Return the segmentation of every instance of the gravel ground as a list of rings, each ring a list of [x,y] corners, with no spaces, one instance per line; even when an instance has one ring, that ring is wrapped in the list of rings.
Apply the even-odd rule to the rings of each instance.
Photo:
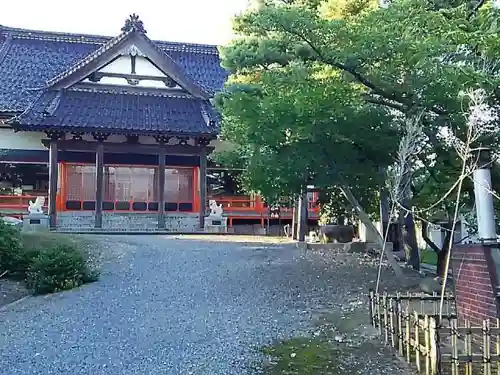
[[[30,297],[0,310],[0,374],[11,375],[114,374],[118,375],[193,374],[239,375],[249,373],[249,363],[255,360],[255,349],[276,339],[305,334],[316,334],[319,318],[329,323],[320,329],[338,330],[339,344],[345,346],[345,363],[347,374],[408,374],[404,366],[382,347],[368,324],[367,302],[363,295],[374,282],[376,273],[374,262],[359,255],[312,252],[304,253],[292,245],[284,243],[236,243],[237,238],[203,239],[195,238],[148,236],[110,236],[98,237],[103,256],[103,269],[100,281],[72,291],[43,297]],[[392,290],[400,286],[385,269],[383,287]],[[408,288],[414,288],[419,279],[410,276]]]

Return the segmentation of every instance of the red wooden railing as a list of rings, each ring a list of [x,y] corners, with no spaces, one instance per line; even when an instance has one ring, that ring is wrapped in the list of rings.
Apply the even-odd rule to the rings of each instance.
[[[210,200],[215,200],[218,204],[222,205],[224,213],[228,214],[228,215],[237,213],[241,216],[246,212],[248,213],[259,214],[263,216],[267,216],[269,212],[269,208],[258,195],[253,199],[248,196],[217,196],[215,197],[209,197]],[[315,196],[313,201],[308,203],[308,209],[310,213],[319,214],[319,207],[315,202]],[[291,213],[293,208],[286,207],[281,207],[281,213]]]
[[[267,206],[259,196],[252,198],[248,196],[217,196],[208,198],[211,200],[215,200],[217,204],[221,204],[224,212],[231,220],[235,218],[250,219],[258,218],[262,219],[267,218],[269,214],[269,210]],[[23,195],[19,196],[7,195],[0,196],[0,214],[7,214],[17,216],[24,214],[28,212],[29,201],[35,201],[38,196],[46,196],[44,211],[47,212],[48,199],[46,194],[42,193],[36,195]],[[314,200],[308,203],[308,209],[311,216],[317,216],[319,213],[319,207]],[[287,207],[281,207],[281,217],[286,218],[291,217],[292,209]],[[57,200],[57,210],[64,210],[64,205],[58,193]]]
[[[47,212],[48,208],[48,197],[44,194],[40,194],[38,195],[1,195],[0,198],[0,214],[18,216],[28,213],[29,201],[35,201],[38,196],[45,196],[46,198],[44,208],[44,212]]]

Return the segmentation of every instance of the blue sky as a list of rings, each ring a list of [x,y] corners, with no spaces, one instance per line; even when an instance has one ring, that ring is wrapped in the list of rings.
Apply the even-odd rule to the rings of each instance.
[[[75,2],[64,0],[19,0],[9,1],[2,5],[0,13],[0,24],[7,26],[41,30],[107,35],[112,36],[117,35],[129,14],[137,13],[143,21],[149,37],[153,39],[186,42],[217,44],[223,44],[231,39],[231,20],[234,15],[245,9],[249,0],[91,0],[86,0]]]

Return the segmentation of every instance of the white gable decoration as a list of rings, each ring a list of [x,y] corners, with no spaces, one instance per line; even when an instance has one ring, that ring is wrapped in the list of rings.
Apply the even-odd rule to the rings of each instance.
[[[181,89],[181,87],[170,77],[153,64],[151,60],[135,45],[132,45],[123,49],[118,57],[82,81],[84,83],[91,83],[105,85],[120,85],[118,86],[129,85],[139,87],[156,88]]]

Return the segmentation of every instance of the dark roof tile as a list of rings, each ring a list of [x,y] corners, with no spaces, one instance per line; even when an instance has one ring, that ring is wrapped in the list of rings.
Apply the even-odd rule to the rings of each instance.
[[[14,126],[24,130],[35,130],[58,129],[72,131],[87,129],[94,130],[145,133],[196,134],[215,135],[218,131],[217,125],[209,120],[216,120],[210,104],[206,101],[188,97],[166,97],[162,96],[96,91],[66,90],[64,91],[44,91],[40,93],[28,110],[15,119]]]
[[[78,43],[64,43],[52,41],[44,41],[29,39],[14,39],[9,41],[9,49],[0,64],[0,112],[10,112],[23,111],[37,95],[37,91],[45,86],[46,81],[81,59],[98,47],[98,45]]]
[[[9,28],[0,26],[0,112],[21,112],[33,101],[37,94],[37,90],[45,87],[47,81],[64,71],[96,50],[112,38],[92,35],[58,33]],[[209,45],[156,41],[157,45],[175,61],[198,83],[213,93],[222,89],[228,73],[221,67],[217,47]],[[2,60],[2,50],[4,55]]]

